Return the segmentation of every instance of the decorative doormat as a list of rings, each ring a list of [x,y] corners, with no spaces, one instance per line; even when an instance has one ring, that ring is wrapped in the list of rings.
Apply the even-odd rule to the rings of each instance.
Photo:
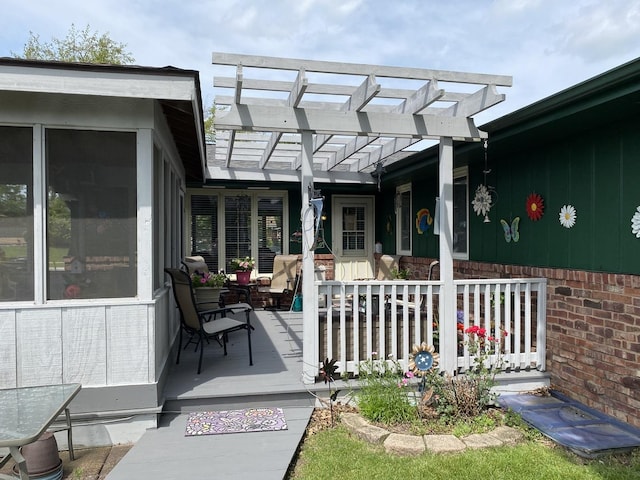
[[[287,424],[282,408],[251,408],[249,409],[203,412],[193,412],[188,416],[186,427],[185,436],[211,435],[248,432],[287,430]]]

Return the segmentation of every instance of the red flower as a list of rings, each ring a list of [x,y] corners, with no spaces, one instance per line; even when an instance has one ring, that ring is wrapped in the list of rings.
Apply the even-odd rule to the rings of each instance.
[[[543,216],[544,210],[544,202],[542,198],[539,194],[533,193],[527,197],[526,202],[526,209],[528,217],[533,221],[537,221]]]

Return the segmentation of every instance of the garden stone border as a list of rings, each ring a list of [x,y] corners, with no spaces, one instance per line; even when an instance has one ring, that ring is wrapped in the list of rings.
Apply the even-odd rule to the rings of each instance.
[[[488,433],[474,434],[461,438],[451,435],[426,435],[422,436],[392,433],[383,428],[372,425],[357,413],[341,413],[341,421],[346,427],[359,438],[373,444],[382,444],[386,452],[403,456],[418,455],[427,451],[433,453],[444,453],[459,452],[468,448],[474,449],[507,445],[514,445],[524,440],[524,434],[519,430],[505,426],[501,426]]]

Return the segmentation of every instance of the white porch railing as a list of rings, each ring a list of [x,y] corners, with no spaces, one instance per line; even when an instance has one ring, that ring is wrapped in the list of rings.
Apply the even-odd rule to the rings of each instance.
[[[318,301],[316,308],[319,365],[325,358],[336,359],[340,372],[356,373],[359,362],[371,358],[373,351],[379,359],[391,356],[406,368],[413,345],[423,342],[435,346],[437,350],[454,349],[457,353],[457,366],[459,371],[464,371],[474,364],[462,331],[472,325],[486,328],[487,335],[503,338],[501,352],[491,357],[493,367],[499,361],[504,370],[545,369],[546,329],[546,279],[475,279],[454,281],[457,292],[457,318],[439,319],[442,282],[438,281],[320,281],[315,282]],[[457,336],[448,340],[439,335],[442,321],[460,323]]]

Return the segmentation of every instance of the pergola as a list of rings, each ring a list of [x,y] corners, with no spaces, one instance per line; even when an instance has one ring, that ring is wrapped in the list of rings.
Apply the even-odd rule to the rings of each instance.
[[[443,319],[455,312],[455,294],[453,284],[452,236],[453,212],[453,141],[478,141],[488,136],[475,126],[472,116],[504,100],[506,96],[497,92],[497,86],[512,86],[511,76],[468,73],[415,68],[213,53],[213,66],[235,68],[235,76],[214,76],[214,87],[226,91],[227,95],[215,95],[216,131],[215,159],[207,165],[206,178],[219,180],[270,181],[295,181],[301,183],[303,232],[314,231],[313,218],[303,212],[311,206],[316,183],[337,183],[370,184],[376,182],[375,173],[378,168],[406,157],[408,147],[422,140],[439,141],[440,270],[443,283]],[[313,311],[306,308],[303,314],[304,381],[312,383],[316,374],[316,348]],[[303,243],[303,298],[314,298],[314,261],[310,243]],[[448,360],[446,356],[441,360],[445,368],[453,365],[455,358]]]

